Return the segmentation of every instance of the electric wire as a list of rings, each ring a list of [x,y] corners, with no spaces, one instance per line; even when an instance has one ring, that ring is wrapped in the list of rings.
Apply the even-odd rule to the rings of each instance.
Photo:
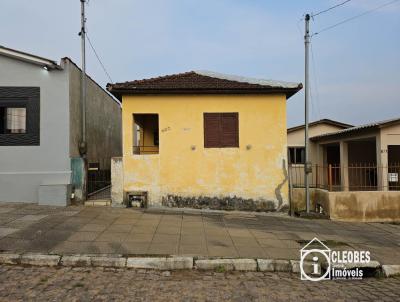
[[[324,28],[319,31],[312,34],[311,37],[334,28],[345,23],[349,22],[353,20],[361,17],[380,9],[399,1],[400,0],[394,0],[389,2],[374,8],[366,11],[362,13],[346,19],[339,22],[330,26]]]
[[[333,6],[327,9],[321,11],[317,13],[311,15],[311,17],[314,17],[327,12],[343,5],[351,1],[352,0],[347,0],[343,2]]]
[[[112,83],[113,83],[112,79],[110,75],[102,62],[93,45],[91,42],[91,41],[87,32],[86,33],[86,37],[88,41],[90,46],[94,53],[96,57],[104,72],[110,81]]]

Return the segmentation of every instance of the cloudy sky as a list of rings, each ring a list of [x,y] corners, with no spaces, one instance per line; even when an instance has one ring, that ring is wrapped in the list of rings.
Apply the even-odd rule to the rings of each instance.
[[[261,78],[304,82],[304,47],[302,35],[304,24],[301,18],[305,12],[316,13],[344,0],[283,0],[277,1],[265,0],[90,0],[87,9],[88,34],[114,82],[130,80],[192,70],[207,70]],[[330,118],[349,123],[358,124],[400,116],[400,0],[381,9],[313,37],[312,41],[313,57],[311,66],[312,98],[311,119]],[[56,60],[67,55],[80,65],[80,41],[77,34],[80,29],[80,0],[0,0],[0,45],[25,51]],[[391,0],[353,0],[339,8],[318,16],[311,23],[311,28],[314,32],[383,4]],[[288,100],[288,126],[300,124],[304,121],[304,94],[300,93]],[[88,46],[88,72],[104,87],[108,79]]]

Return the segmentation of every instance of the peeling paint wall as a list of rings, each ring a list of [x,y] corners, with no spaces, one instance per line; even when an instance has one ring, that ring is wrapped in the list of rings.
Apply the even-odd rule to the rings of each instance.
[[[330,208],[329,191],[321,189],[314,189],[310,188],[310,207],[313,211],[317,205],[322,206],[324,213],[329,216],[330,212]],[[295,212],[306,211],[305,194],[305,188],[294,188],[292,190],[291,203],[292,211]]]
[[[330,205],[330,213],[331,219],[336,220],[356,221],[373,222],[381,222],[400,221],[400,192],[392,191],[365,191],[363,192],[333,192],[329,193]]]
[[[111,190],[111,195],[112,205],[115,206],[122,206],[123,204],[124,199],[123,188],[123,172],[122,157],[113,157],[115,158],[111,158],[111,181],[112,185]]]
[[[240,95],[156,96],[124,96],[122,104],[123,108],[123,149],[124,191],[148,191],[149,205],[159,205],[169,196],[177,196],[181,198],[197,198],[201,196],[209,198],[237,198],[247,200],[252,200],[256,203],[274,203],[274,209],[282,209],[288,205],[287,199],[288,193],[287,183],[286,118],[286,96],[282,95]],[[204,135],[203,112],[239,112],[239,148],[204,148]],[[133,155],[133,113],[154,113],[159,115],[159,154]]]
[[[344,192],[330,192],[320,189],[311,189],[310,193],[311,208],[315,208],[316,203],[322,205],[324,211],[332,220],[347,221],[374,222],[385,222],[400,221],[400,191],[366,191]],[[292,206],[295,211],[301,211],[305,210],[304,188],[297,188],[292,190]]]

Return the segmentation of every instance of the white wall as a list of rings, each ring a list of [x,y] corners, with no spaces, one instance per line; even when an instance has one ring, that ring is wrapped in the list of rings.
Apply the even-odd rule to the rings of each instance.
[[[40,87],[40,146],[0,146],[0,201],[38,202],[38,189],[41,184],[70,184],[69,133],[69,113],[68,84],[67,73],[62,70],[56,70],[48,71],[39,66],[0,56],[0,86],[23,86]]]

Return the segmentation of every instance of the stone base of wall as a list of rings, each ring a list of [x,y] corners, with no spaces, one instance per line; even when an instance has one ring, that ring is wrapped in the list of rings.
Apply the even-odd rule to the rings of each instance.
[[[66,206],[70,205],[71,201],[71,185],[67,184],[52,184],[48,185],[40,185],[38,194],[39,196],[38,205],[62,206]]]
[[[162,205],[169,207],[187,208],[204,209],[221,210],[234,211],[232,210],[241,211],[247,211],[266,212],[277,211],[277,201],[269,200],[260,200],[246,199],[238,197],[214,197],[200,196],[192,197],[172,195],[167,195],[162,198]],[[289,207],[284,206],[279,209],[279,211],[287,211]]]

